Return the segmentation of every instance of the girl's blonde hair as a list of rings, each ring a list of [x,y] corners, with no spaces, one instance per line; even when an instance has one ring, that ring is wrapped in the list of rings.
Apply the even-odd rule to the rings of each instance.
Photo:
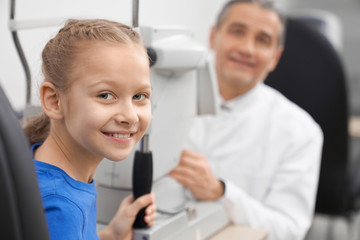
[[[70,19],[66,23],[62,29],[60,29],[56,36],[47,42],[42,52],[42,69],[44,76],[44,81],[49,81],[60,91],[66,91],[70,86],[69,75],[76,64],[74,61],[76,55],[84,49],[84,44],[99,41],[110,43],[118,43],[126,45],[138,45],[143,46],[140,35],[129,26],[116,22],[103,19],[80,20]],[[44,113],[31,121],[23,128],[31,145],[45,140],[49,133],[50,127],[50,120]]]

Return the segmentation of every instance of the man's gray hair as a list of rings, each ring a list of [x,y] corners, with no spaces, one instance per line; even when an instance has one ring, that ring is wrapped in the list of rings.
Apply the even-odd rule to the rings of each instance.
[[[235,4],[240,3],[248,3],[260,6],[262,8],[273,12],[276,13],[280,20],[281,24],[281,29],[279,35],[279,40],[278,44],[280,45],[284,45],[285,43],[285,36],[286,22],[286,18],[285,16],[277,7],[274,0],[229,0],[222,8],[217,17],[216,22],[216,28],[220,28],[222,24],[225,20],[231,7]]]

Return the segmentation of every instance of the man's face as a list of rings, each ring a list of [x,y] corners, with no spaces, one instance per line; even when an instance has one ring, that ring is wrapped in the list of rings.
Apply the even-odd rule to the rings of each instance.
[[[234,5],[230,8],[226,17],[222,23],[218,28],[213,27],[210,37],[210,47],[214,51],[216,56],[215,63],[220,92],[224,99],[227,100],[238,96],[250,90],[260,81],[264,81],[267,76],[275,67],[281,55],[283,48],[278,45],[279,38],[279,34],[281,30],[281,22],[277,14],[250,3],[239,3]]]

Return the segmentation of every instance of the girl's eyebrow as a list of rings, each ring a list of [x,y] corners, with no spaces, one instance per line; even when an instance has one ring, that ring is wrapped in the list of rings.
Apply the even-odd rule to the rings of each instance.
[[[143,84],[139,86],[138,91],[147,91],[152,92],[153,89],[151,85],[149,84]]]
[[[103,79],[99,78],[99,80],[95,80],[90,83],[89,86],[91,87],[96,86],[101,84],[105,84],[112,85],[116,84],[117,82],[116,80],[108,79]]]
[[[101,80],[96,80],[88,85],[90,89],[98,86],[105,85],[116,88],[114,87],[118,84],[119,84],[117,80],[109,79],[99,79]],[[142,83],[138,85],[137,90],[138,91],[147,91],[152,92],[153,89],[151,84],[149,83]]]

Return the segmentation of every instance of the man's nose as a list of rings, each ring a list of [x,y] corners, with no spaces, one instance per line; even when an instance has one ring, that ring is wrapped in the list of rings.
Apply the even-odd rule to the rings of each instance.
[[[243,55],[250,56],[254,54],[255,48],[255,40],[250,36],[246,36],[237,44],[237,48],[238,52],[242,54]]]

